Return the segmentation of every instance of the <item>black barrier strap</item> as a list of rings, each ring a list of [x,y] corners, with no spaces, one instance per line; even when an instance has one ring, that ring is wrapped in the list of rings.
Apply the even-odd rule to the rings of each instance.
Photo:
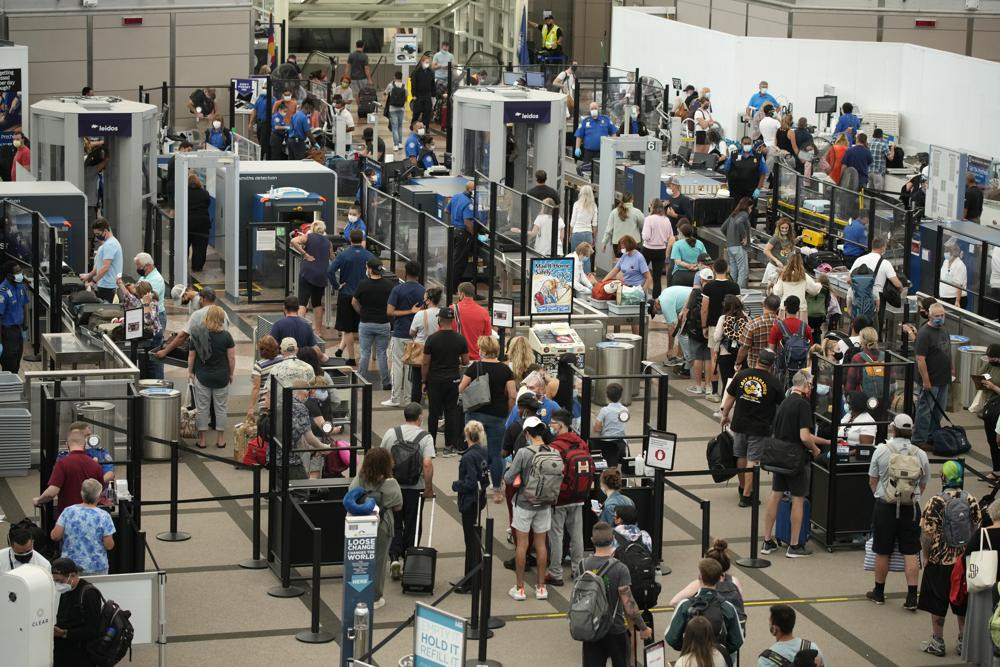
[[[141,505],[146,506],[170,504],[171,502],[175,502],[179,504],[189,503],[206,502],[234,500],[247,500],[256,497],[251,493],[239,494],[219,496],[213,496],[200,498],[180,499],[173,501],[169,499],[163,500],[141,501]]]
[[[114,432],[127,435],[128,431],[127,429],[97,421],[81,415],[77,420],[83,422],[104,428]],[[89,399],[89,398],[84,401],[79,401],[82,402],[92,401],[96,399]],[[120,396],[119,399],[115,399],[120,401]],[[74,400],[80,400],[79,398]]]

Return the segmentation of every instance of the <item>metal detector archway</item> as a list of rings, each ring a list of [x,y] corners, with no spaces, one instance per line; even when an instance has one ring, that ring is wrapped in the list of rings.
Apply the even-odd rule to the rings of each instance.
[[[615,205],[616,152],[639,152],[643,154],[644,173],[657,175],[661,173],[661,140],[651,136],[626,135],[615,137],[602,137],[599,162],[599,188],[598,213],[599,238],[603,236],[610,213]],[[648,202],[655,197],[659,197],[659,178],[644,178],[643,189],[636,198],[635,206],[644,211]],[[595,254],[602,254],[595,243]]]

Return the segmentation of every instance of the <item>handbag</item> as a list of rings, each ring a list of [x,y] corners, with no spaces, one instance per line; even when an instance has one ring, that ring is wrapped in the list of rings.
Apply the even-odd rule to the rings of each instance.
[[[478,409],[491,403],[490,376],[482,373],[482,363],[480,360],[477,364],[477,375],[459,396],[463,409],[467,412],[473,412]]]
[[[257,437],[257,426],[255,417],[251,417],[245,421],[237,424],[234,428],[233,449],[233,459],[238,462],[242,462],[246,450],[250,441]]]
[[[410,340],[405,343],[402,360],[405,365],[418,366],[423,366],[423,353],[424,343]],[[425,333],[429,327],[429,316],[427,310],[424,310],[422,314],[423,318],[424,329]]]
[[[869,537],[865,544],[864,567],[864,571],[874,571],[875,567],[875,559],[876,555],[873,550],[873,538]],[[889,571],[894,572],[903,572],[905,569],[905,564],[903,556],[895,546],[893,551],[889,558]]]
[[[998,562],[998,553],[993,550],[987,528],[980,529],[979,551],[971,552],[966,558],[965,576],[968,590],[973,593],[988,590],[996,584],[996,578]],[[987,548],[984,550],[984,542]]]
[[[805,450],[801,443],[786,441],[775,438],[767,438],[760,462],[763,469],[772,472],[788,476],[798,475],[805,463]]]
[[[181,408],[180,415],[180,420],[179,437],[186,439],[192,439],[197,437],[197,431],[195,418],[197,414],[197,410],[194,406],[194,392],[193,387],[189,383],[188,390],[188,405]]]

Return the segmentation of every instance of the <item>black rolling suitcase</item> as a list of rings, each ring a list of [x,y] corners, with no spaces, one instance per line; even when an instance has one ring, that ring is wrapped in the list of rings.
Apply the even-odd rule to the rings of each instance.
[[[424,502],[422,498],[418,519],[415,543],[413,547],[408,547],[405,554],[404,569],[402,577],[402,592],[407,593],[418,593],[429,594],[433,593],[435,583],[437,551],[431,546],[432,542],[435,501],[432,497],[430,520],[430,527],[428,535],[428,546],[424,547],[419,546],[421,525],[424,506]]]
[[[369,86],[364,86],[360,88],[358,99],[358,110],[359,116],[366,116],[375,111],[375,106],[377,99],[376,88]],[[358,120],[362,120],[360,117]]]

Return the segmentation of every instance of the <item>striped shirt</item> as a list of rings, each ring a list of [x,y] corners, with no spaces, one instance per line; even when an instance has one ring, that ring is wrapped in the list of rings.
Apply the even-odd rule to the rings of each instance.
[[[259,415],[265,405],[265,402],[270,393],[270,372],[279,364],[287,359],[279,353],[279,355],[269,360],[257,360],[254,365],[252,370],[251,377],[259,377],[260,379],[256,411]]]
[[[765,311],[762,315],[750,319],[740,342],[748,347],[747,368],[755,368],[760,351],[767,347],[769,335],[773,327],[778,320],[775,314]]]

